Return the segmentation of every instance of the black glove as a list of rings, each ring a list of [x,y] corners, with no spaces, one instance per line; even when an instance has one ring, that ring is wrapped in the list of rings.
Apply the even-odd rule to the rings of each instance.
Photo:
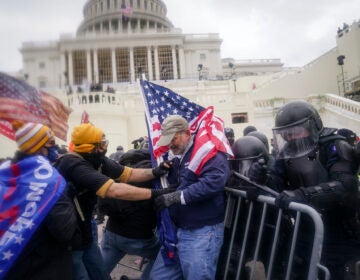
[[[254,187],[248,187],[248,189],[246,191],[246,198],[249,200],[253,201],[257,200],[258,197],[260,193],[258,188]]]
[[[168,161],[161,162],[159,166],[152,169],[152,174],[157,178],[162,176],[168,173],[172,166],[173,162],[172,160],[166,160]],[[168,166],[170,167],[167,167]]]
[[[239,187],[241,184],[241,180],[235,175],[233,170],[230,170],[230,175],[229,173],[228,179],[226,185],[227,186],[233,188],[239,188]]]
[[[169,188],[157,189],[152,189],[151,192],[151,197],[152,199],[157,198],[157,197],[162,195],[165,194],[171,193],[176,191],[176,187],[167,187]]]
[[[159,211],[174,204],[182,203],[181,202],[181,191],[176,191],[174,192],[162,195],[159,196],[155,198],[155,208],[158,212]]]
[[[259,159],[258,161],[253,163],[250,168],[248,172],[248,176],[251,181],[261,184],[263,184],[266,182],[267,176],[267,167],[266,163],[264,159]]]
[[[288,209],[290,202],[307,203],[309,200],[307,196],[306,197],[306,192],[304,188],[303,189],[302,187],[292,191],[288,190],[282,192],[276,197],[275,201],[275,205],[280,208],[283,209]]]

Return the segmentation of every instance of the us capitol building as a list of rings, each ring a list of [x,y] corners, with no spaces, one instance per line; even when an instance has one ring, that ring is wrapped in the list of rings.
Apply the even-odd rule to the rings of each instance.
[[[132,140],[148,134],[144,119],[144,108],[137,79],[144,75],[148,80],[167,87],[180,94],[205,107],[213,105],[216,113],[224,120],[226,126],[234,128],[235,137],[240,137],[245,126],[254,125],[270,138],[276,110],[285,103],[295,99],[305,99],[317,107],[326,126],[350,128],[359,134],[360,104],[356,99],[360,91],[360,21],[355,21],[334,32],[337,45],[316,59],[301,67],[285,68],[279,58],[242,60],[221,57],[221,34],[212,33],[204,34],[183,34],[181,29],[174,27],[167,15],[166,1],[158,0],[88,0],[83,7],[83,20],[77,29],[76,35],[62,34],[58,41],[40,42],[24,42],[20,50],[23,58],[23,70],[19,75],[33,85],[56,96],[72,109],[69,119],[68,143],[74,125],[79,124],[84,110],[89,114],[90,121],[103,129],[110,141],[109,152],[115,151],[116,146],[121,144],[126,149],[130,149]],[[16,148],[14,143],[6,142],[12,152]],[[59,140],[59,144],[68,144]]]

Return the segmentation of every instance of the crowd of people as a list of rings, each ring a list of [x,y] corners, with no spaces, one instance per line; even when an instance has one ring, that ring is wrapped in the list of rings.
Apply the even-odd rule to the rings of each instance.
[[[146,258],[147,264],[141,279],[216,279],[219,259],[224,241],[224,219],[226,200],[225,185],[246,190],[248,200],[254,201],[263,192],[255,187],[249,187],[234,177],[234,171],[279,193],[275,200],[275,206],[287,210],[292,202],[308,204],[321,213],[325,228],[323,256],[322,263],[329,268],[332,279],[355,279],[355,263],[360,260],[360,227],[358,206],[360,149],[358,138],[354,132],[345,128],[335,129],[325,127],[316,109],[305,101],[293,101],[281,107],[275,117],[275,125],[270,143],[266,135],[250,124],[243,131],[243,135],[236,140],[234,129],[227,127],[223,131],[233,149],[235,158],[217,150],[212,158],[205,163],[199,174],[191,172],[189,165],[194,147],[195,137],[190,131],[189,124],[181,115],[170,115],[163,121],[158,145],[168,147],[169,151],[164,156],[165,160],[156,167],[152,167],[148,139],[143,137],[133,141],[134,148],[126,152],[119,144],[116,152],[107,157],[108,140],[101,129],[89,123],[75,126],[71,134],[73,150],[60,154],[50,128],[42,124],[13,122],[18,148],[13,158],[1,162],[0,179],[2,191],[8,191],[11,200],[10,189],[20,182],[26,182],[25,174],[37,172],[41,166],[54,175],[47,180],[48,189],[57,189],[48,196],[53,205],[42,212],[43,217],[29,235],[29,239],[5,274],[1,279],[111,279],[110,274],[118,262],[128,253]],[[170,266],[164,257],[164,246],[156,234],[157,214],[167,208],[176,232],[176,259]],[[305,256],[309,247],[306,231],[310,228],[305,219],[301,238],[302,250],[297,251],[297,259],[305,268],[308,262]],[[108,216],[100,243],[97,236],[97,226],[95,214]],[[152,180],[166,177],[169,188],[152,189]],[[305,279],[306,268],[293,271],[293,279]],[[15,220],[9,220],[9,229]]]

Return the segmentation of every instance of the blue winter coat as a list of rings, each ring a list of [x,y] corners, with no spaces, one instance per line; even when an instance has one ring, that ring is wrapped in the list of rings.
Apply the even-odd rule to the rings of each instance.
[[[173,172],[169,176],[172,181],[177,181],[178,185],[177,190],[182,190],[186,205],[177,204],[170,207],[170,214],[176,226],[185,229],[191,229],[200,228],[204,226],[217,224],[223,222],[225,209],[225,193],[224,188],[230,171],[226,155],[223,153],[219,152],[204,165],[199,176],[188,169],[190,158],[193,148],[192,146],[185,154],[180,161],[175,161]]]

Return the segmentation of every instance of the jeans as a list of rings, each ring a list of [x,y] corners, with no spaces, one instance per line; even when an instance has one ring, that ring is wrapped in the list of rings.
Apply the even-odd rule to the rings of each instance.
[[[173,265],[165,266],[161,253],[159,253],[153,266],[150,276],[151,279],[156,280],[173,280],[180,279],[195,280],[215,279],[217,263],[221,247],[223,243],[224,235],[224,227],[223,222],[212,226],[207,226],[197,229],[184,229],[178,228],[177,231],[178,242],[177,247],[177,252],[179,260],[177,264]]]
[[[102,237],[101,246],[101,251],[106,269],[108,273],[112,273],[111,272],[119,261],[127,254],[140,256],[148,259],[149,261],[144,270],[141,279],[149,279],[149,275],[152,267],[157,255],[161,245],[159,241],[155,236],[151,238],[147,239],[137,239],[127,238],[109,231],[105,230]]]
[[[98,240],[97,233],[97,227],[95,221],[92,221],[93,236],[94,240],[89,247],[83,250],[76,250],[72,252],[73,270],[73,280],[111,280],[110,274],[106,271],[105,267],[98,244],[97,245]]]

